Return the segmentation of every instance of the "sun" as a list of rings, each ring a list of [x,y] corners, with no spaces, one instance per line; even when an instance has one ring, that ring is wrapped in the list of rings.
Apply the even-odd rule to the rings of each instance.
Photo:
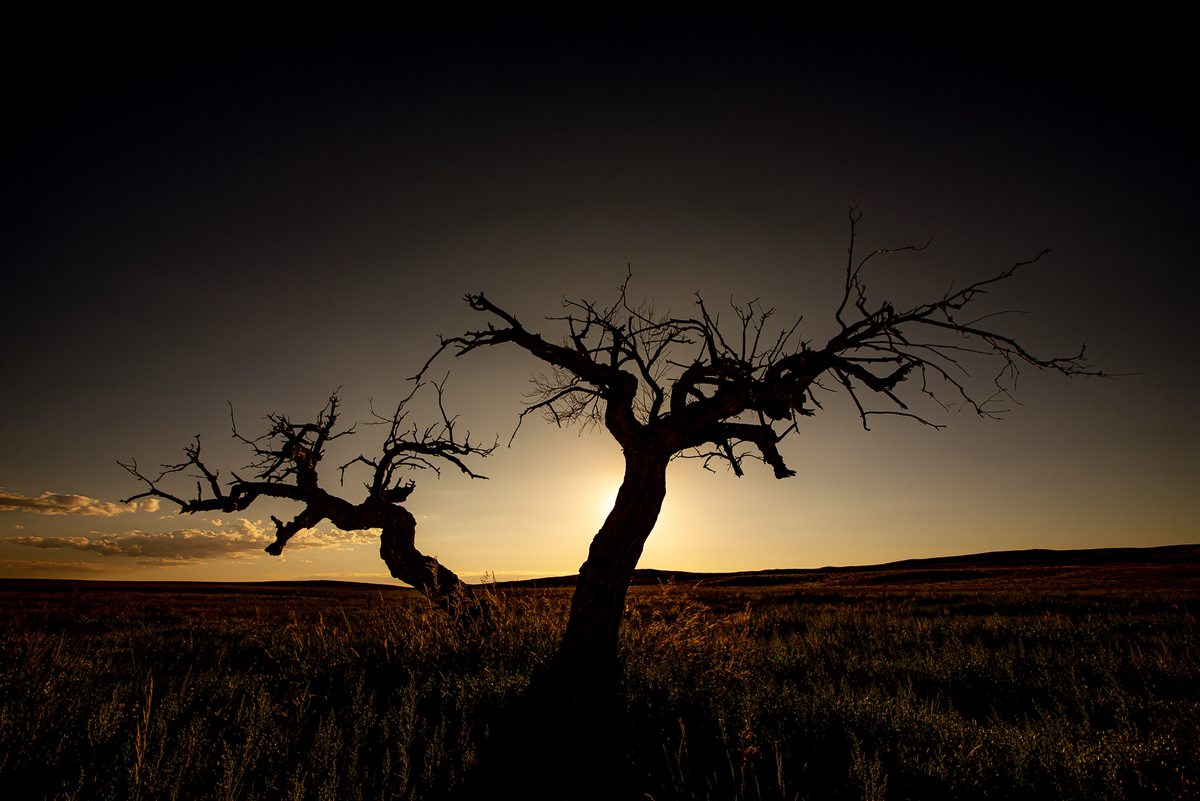
[[[606,483],[600,485],[599,489],[595,491],[594,495],[593,508],[597,516],[602,520],[606,519],[608,515],[612,510],[619,488],[619,484],[612,484]]]

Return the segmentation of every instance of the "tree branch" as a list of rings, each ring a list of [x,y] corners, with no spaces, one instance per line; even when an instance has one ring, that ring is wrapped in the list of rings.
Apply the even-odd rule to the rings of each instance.
[[[415,520],[401,505],[411,494],[416,484],[400,476],[409,469],[431,469],[440,475],[441,465],[450,464],[472,478],[487,478],[475,472],[465,460],[490,455],[497,445],[482,446],[472,440],[470,432],[459,438],[456,419],[445,412],[443,382],[434,384],[441,421],[422,429],[407,423],[406,406],[424,385],[418,382],[389,418],[377,415],[372,424],[386,425],[388,432],[378,457],[357,456],[339,468],[343,481],[346,469],[360,463],[373,471],[365,500],[355,505],[322,489],[317,468],[329,443],[354,432],[354,427],[337,430],[339,399],[336,390],[313,422],[293,422],[282,414],[267,415],[268,432],[251,440],[238,432],[231,406],[232,436],[249,447],[253,458],[247,469],[255,471],[255,478],[247,481],[234,473],[225,487],[200,458],[200,438],[185,448],[186,461],[164,467],[156,478],[143,474],[134,460],[120,465],[147,488],[131,499],[154,496],[174,503],[185,513],[220,511],[226,513],[244,510],[260,497],[283,498],[301,503],[304,507],[287,524],[272,515],[277,537],[265,550],[278,557],[291,537],[328,519],[341,530],[381,530],[381,553],[393,576],[410,583],[452,614],[479,605],[463,604],[472,592],[451,572],[419,552],[414,546]],[[187,500],[162,488],[159,484],[193,467],[199,472],[195,498]]]

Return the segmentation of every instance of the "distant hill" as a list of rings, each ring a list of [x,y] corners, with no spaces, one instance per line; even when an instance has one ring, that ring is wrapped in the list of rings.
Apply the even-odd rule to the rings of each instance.
[[[1031,549],[923,559],[911,559],[875,565],[707,573],[652,569],[636,569],[632,583],[635,588],[670,582],[714,588],[768,588],[795,587],[799,591],[833,592],[931,589],[968,592],[1020,591],[1159,590],[1183,589],[1200,590],[1200,543],[1148,548],[1114,548],[1067,550]],[[101,603],[105,592],[126,596],[170,593],[201,608],[220,603],[219,597],[246,603],[283,601],[290,598],[328,599],[384,593],[416,593],[400,583],[376,584],[327,580],[246,582],[110,581],[51,579],[0,579],[0,610],[13,603],[23,607],[37,604],[41,593],[87,593],[91,603]],[[499,582],[497,588],[571,588],[576,584],[577,575]]]
[[[661,582],[691,583],[712,587],[803,585],[824,585],[841,590],[856,587],[927,584],[969,584],[979,589],[1004,589],[1006,584],[1019,583],[1023,589],[1041,580],[1049,585],[1076,588],[1136,585],[1161,589],[1181,583],[1200,588],[1200,544],[1142,548],[1114,548],[1063,550],[1037,549],[989,552],[969,555],[904,560],[877,565],[707,573],[638,568],[634,573],[633,586],[655,585]],[[574,575],[497,583],[498,587],[553,588],[574,587],[578,577]]]

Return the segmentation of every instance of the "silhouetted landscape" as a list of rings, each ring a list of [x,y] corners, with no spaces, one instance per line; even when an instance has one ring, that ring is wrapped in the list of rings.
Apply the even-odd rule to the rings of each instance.
[[[669,582],[698,589],[741,591],[756,588],[785,593],[899,590],[935,590],[947,592],[1015,592],[1114,591],[1118,592],[1193,591],[1200,589],[1200,545],[1178,545],[1150,548],[1117,548],[1062,550],[1038,549],[907,560],[878,565],[708,573],[651,569],[636,569],[631,585],[637,591]],[[325,580],[249,582],[137,582],[45,579],[0,579],[0,618],[10,624],[38,614],[49,620],[69,609],[74,616],[171,613],[218,617],[257,616],[273,619],[293,613],[332,614],[372,608],[383,600],[417,603],[420,594],[402,585]],[[573,588],[575,575],[493,583],[496,589],[548,590]]]
[[[490,618],[453,621],[423,595],[402,586],[327,581],[251,583],[0,581],[0,781],[30,788],[30,798],[452,798],[515,785],[526,798],[1196,798],[1200,763],[1200,625],[1200,545],[1157,548],[1001,552],[865,566],[707,574],[639,569],[628,599],[622,633],[621,707],[585,731],[572,729],[539,694],[565,624],[572,576],[486,586]]]
[[[696,583],[708,587],[790,586],[800,588],[837,587],[840,591],[855,588],[913,587],[926,584],[962,591],[1097,589],[1167,589],[1200,579],[1200,545],[1182,545],[1151,548],[1117,548],[1062,550],[1037,549],[921,559],[912,559],[878,565],[791,570],[783,569],[721,573],[702,573],[645,569],[635,570],[633,586],[653,585],[665,581]],[[496,586],[527,587],[568,587],[574,584],[574,576],[500,583]]]
[[[1200,297],[1197,168],[1187,27],[1123,14],[1046,25],[1016,13],[933,27],[914,13],[796,22],[753,14],[628,15],[406,13],[401,25],[323,12],[150,27],[102,7],[96,19],[48,6],[11,49],[0,247],[6,294],[0,436],[0,788],[13,798],[57,799],[681,799],[1183,799],[1200,797],[1200,459],[1200,369],[1188,334]]]

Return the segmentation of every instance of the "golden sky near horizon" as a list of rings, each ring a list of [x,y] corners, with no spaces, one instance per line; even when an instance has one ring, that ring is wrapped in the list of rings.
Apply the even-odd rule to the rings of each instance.
[[[388,579],[371,534],[319,529],[296,537],[279,559],[261,552],[288,504],[261,502],[240,515],[177,516],[169,503],[121,505],[141,488],[115,462],[170,463],[201,433],[207,462],[227,475],[249,459],[229,433],[229,405],[247,434],[270,412],[312,418],[339,386],[347,425],[396,404],[439,339],[487,324],[461,297],[480,291],[552,341],[565,333],[553,320],[563,297],[609,302],[631,268],[630,296],[690,317],[696,291],[712,306],[758,298],[816,343],[832,335],[849,231],[846,207],[860,207],[859,251],[933,241],[927,250],[875,261],[865,276],[873,297],[911,306],[1054,249],[985,299],[980,311],[1022,310],[997,324],[1040,354],[1069,355],[1086,341],[1091,360],[1118,380],[1072,380],[1025,371],[1000,423],[926,401],[914,385],[900,393],[943,431],[898,418],[876,418],[865,432],[849,398],[835,391],[782,447],[796,477],[779,481],[757,463],[741,478],[682,459],[669,468],[667,502],[640,566],[702,571],[846,565],[1007,549],[1149,546],[1199,541],[1198,374],[1185,332],[1197,300],[1195,153],[1158,88],[1087,49],[1009,63],[999,41],[977,51],[934,41],[918,49],[872,34],[846,50],[749,28],[738,35],[665,29],[618,36],[621,59],[599,33],[548,43],[540,30],[501,44],[483,34],[245,41],[205,49],[187,42],[147,59],[109,53],[55,105],[29,93],[5,174],[5,389],[0,405],[0,577],[193,580]],[[502,446],[475,467],[490,478],[420,474],[408,507],[418,519],[418,546],[469,580],[575,573],[621,479],[621,452],[606,432],[560,429],[529,418],[507,447],[538,362],[512,348],[442,358],[448,409],[477,436]],[[336,465],[378,447],[383,431],[362,425],[326,458],[325,484],[336,485]],[[985,385],[998,366],[978,363],[971,380]],[[352,500],[363,477],[349,473],[344,490]],[[414,413],[432,423],[428,401]]]

